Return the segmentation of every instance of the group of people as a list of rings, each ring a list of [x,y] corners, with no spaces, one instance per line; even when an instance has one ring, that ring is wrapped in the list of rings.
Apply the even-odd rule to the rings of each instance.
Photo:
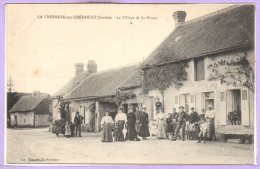
[[[82,137],[81,134],[81,126],[83,119],[83,118],[79,113],[78,111],[77,111],[74,118],[74,123],[70,122],[67,119],[65,126],[65,134],[63,134],[67,137]]]
[[[215,114],[213,108],[209,104],[207,112],[203,108],[201,114],[198,114],[195,110],[193,106],[190,113],[185,112],[183,106],[179,106],[179,112],[176,111],[176,108],[173,108],[171,113],[165,114],[162,109],[158,107],[156,111],[157,137],[159,139],[170,139],[170,135],[172,141],[176,141],[179,138],[183,140],[188,139],[198,140],[199,144],[203,139],[204,143],[208,138],[214,140],[215,140],[215,123],[214,125]],[[123,141],[127,140],[132,141],[140,141],[140,136],[144,141],[150,136],[149,127],[149,122],[148,113],[146,113],[146,107],[144,106],[140,109],[136,110],[131,106],[128,113],[126,115],[121,108],[119,108],[114,121],[107,111],[106,114],[102,119],[100,124],[102,129],[102,142]]]
[[[132,141],[140,141],[140,136],[143,140],[147,140],[145,139],[150,136],[149,129],[149,122],[148,113],[146,113],[146,107],[144,106],[141,108],[135,111],[133,106],[131,106],[128,113],[126,114],[124,113],[122,108],[119,108],[115,117],[114,121],[110,115],[109,117],[109,112],[106,112],[105,116],[102,119],[100,125],[101,123],[101,128],[103,129],[102,134],[102,142],[123,141],[127,140]]]
[[[184,142],[185,138],[190,139],[198,139],[199,144],[203,138],[204,142],[205,142],[207,138],[214,140],[216,139],[215,134],[215,126],[214,122],[215,116],[214,110],[213,110],[211,105],[209,105],[206,113],[204,109],[202,109],[202,113],[200,115],[195,111],[194,107],[191,108],[191,112],[189,114],[184,111],[184,107],[182,106],[179,107],[179,113],[176,112],[176,108],[173,108],[171,113],[168,113],[167,116],[163,113],[162,109],[158,109],[157,112],[157,118],[156,116],[158,126],[158,130],[157,137],[160,139],[169,139],[170,134],[172,136],[171,141],[175,141],[180,137]]]

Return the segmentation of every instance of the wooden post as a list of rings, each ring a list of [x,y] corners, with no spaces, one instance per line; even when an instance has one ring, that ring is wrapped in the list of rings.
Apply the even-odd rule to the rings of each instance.
[[[98,132],[99,132],[99,120],[100,116],[99,109],[99,102],[95,102],[95,108],[96,106],[95,112],[96,120],[95,131]]]

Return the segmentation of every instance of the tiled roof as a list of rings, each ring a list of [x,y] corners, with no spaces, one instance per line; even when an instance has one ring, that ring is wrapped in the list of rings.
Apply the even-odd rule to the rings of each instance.
[[[61,88],[53,95],[54,97],[63,95],[68,93],[74,89],[76,87],[89,76],[89,73],[86,71],[84,71],[80,73],[75,76],[69,81]]]
[[[119,89],[125,89],[135,87],[141,87],[142,83],[142,78],[141,71],[142,70],[138,69],[130,76],[129,77],[129,78],[119,86]]]
[[[20,112],[31,111],[35,109],[43,100],[49,97],[47,94],[43,94],[45,95],[33,96],[22,96],[11,109],[9,112]]]
[[[199,18],[186,22],[176,28],[151,54],[145,61],[145,64],[151,65],[154,64],[160,64],[169,62],[212,54],[229,50],[240,49],[243,47],[250,47],[254,46],[254,19],[255,7],[252,5],[239,5],[237,6],[233,6]]]
[[[64,99],[73,99],[86,98],[99,97],[115,95],[116,92],[118,87],[128,79],[130,75],[134,74],[135,70],[136,72],[137,65],[131,65],[133,66],[128,66],[116,69],[107,70],[102,72],[94,73],[92,74],[83,81],[75,88],[70,92],[67,94],[65,94]]]

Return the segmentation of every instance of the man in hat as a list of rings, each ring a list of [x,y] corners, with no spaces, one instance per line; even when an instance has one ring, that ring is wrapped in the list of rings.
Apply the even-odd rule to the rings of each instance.
[[[205,118],[209,119],[210,123],[210,136],[215,142],[216,137],[215,136],[215,125],[214,121],[215,117],[215,113],[212,107],[212,105],[208,105],[208,109],[205,115]]]
[[[176,129],[177,125],[177,120],[178,114],[176,110],[176,108],[172,108],[171,119],[172,117],[173,134],[173,136]]]
[[[157,102],[155,104],[156,110],[160,110],[162,107],[162,103],[160,101],[159,97],[157,97]]]
[[[140,132],[140,136],[144,139],[142,140],[146,140],[147,139],[145,138],[150,136],[149,127],[149,120],[148,113],[146,113],[146,108],[145,104],[142,108],[142,110],[140,120],[141,125]]]
[[[185,139],[185,133],[186,121],[188,120],[189,116],[184,110],[184,107],[182,106],[180,106],[179,109],[180,112],[178,113],[177,118],[177,127],[173,138],[172,141],[176,141],[177,137],[179,133],[180,129],[182,129],[182,141],[186,140]]]
[[[75,135],[76,133],[76,137],[82,137],[81,134],[81,128],[82,120],[83,120],[82,116],[80,116],[78,111],[77,110],[75,117],[74,118],[74,122],[76,131]]]

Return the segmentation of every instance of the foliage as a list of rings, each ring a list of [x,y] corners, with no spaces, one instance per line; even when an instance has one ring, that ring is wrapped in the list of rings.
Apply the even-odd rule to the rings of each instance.
[[[12,78],[13,77],[9,77],[7,83],[7,88],[8,92],[12,93],[14,90],[14,82]]]
[[[252,91],[254,91],[254,71],[249,62],[247,58],[247,54],[245,51],[243,55],[235,59],[231,59],[230,61],[224,60],[217,60],[213,58],[212,59],[214,63],[209,65],[208,68],[210,71],[209,81],[218,80],[220,80],[221,85],[222,84],[226,84],[227,86],[232,85],[235,87],[240,86],[245,87],[251,90]]]
[[[70,102],[68,101],[64,101],[62,96],[59,96],[58,98],[58,102],[56,106],[55,107],[59,104],[59,110],[61,117],[61,119],[68,120],[67,117],[68,119],[69,111],[69,106]]]
[[[133,92],[123,93],[125,92],[117,91],[116,95],[115,96],[111,96],[105,97],[99,99],[100,102],[105,102],[116,103],[117,106],[121,106],[120,105],[123,100],[135,98],[136,96]]]
[[[186,60],[187,61],[176,62],[171,64],[159,65],[154,65],[149,68],[144,69],[144,72],[143,77],[144,75],[143,84],[143,89],[146,94],[148,91],[157,89],[158,90],[163,91],[169,87],[173,84],[174,84],[176,88],[178,88],[184,84],[181,82],[187,80],[187,73],[186,69],[188,66],[188,61]]]
[[[125,93],[121,91],[117,91],[116,95],[115,96],[115,101],[118,106],[120,105],[123,100],[132,99],[136,97],[136,96],[137,95],[132,92]]]

